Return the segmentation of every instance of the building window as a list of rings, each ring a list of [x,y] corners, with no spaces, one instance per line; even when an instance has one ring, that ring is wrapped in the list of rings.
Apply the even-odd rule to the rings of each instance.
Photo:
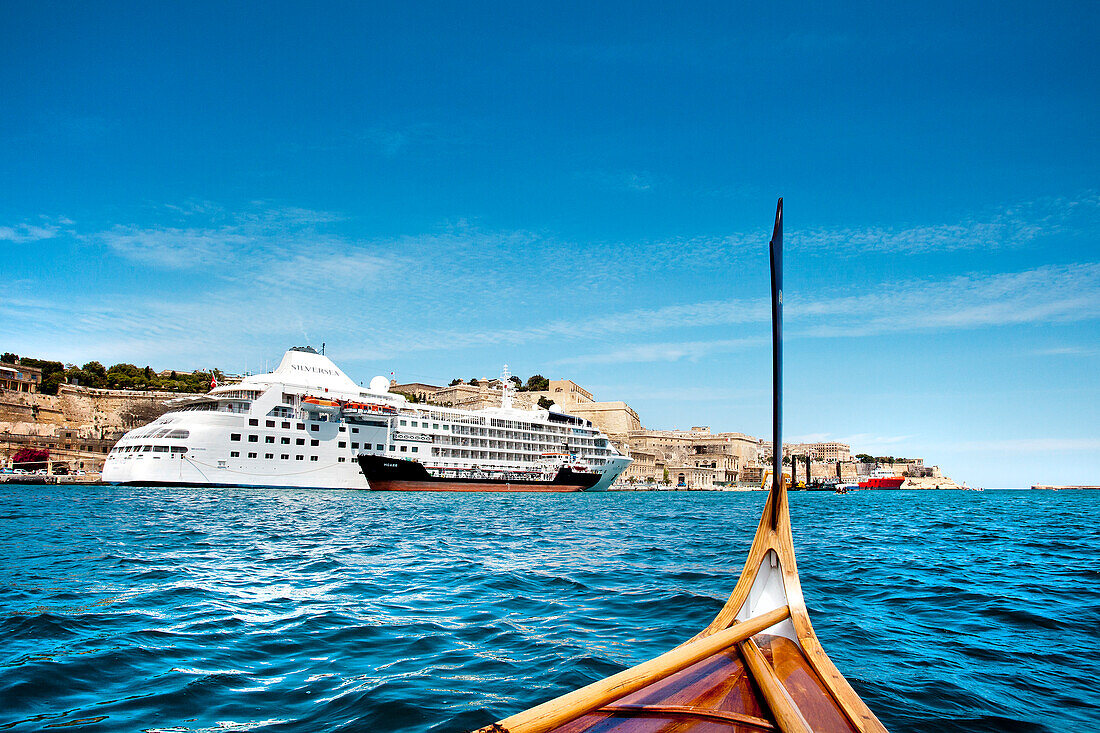
[[[230,437],[231,441],[240,441],[241,439],[241,434],[236,433],[232,433]]]
[[[319,445],[319,441],[316,439],[311,439],[310,444],[310,445],[315,447]]]
[[[258,435],[249,435],[248,438],[248,442],[254,442],[252,443],[258,442]]]
[[[249,452],[251,453],[248,453],[248,458],[253,459],[257,458],[257,453],[253,452]]]
[[[275,442],[274,436],[266,436],[265,439],[265,443],[271,444]]]
[[[273,420],[267,420],[265,421],[266,427],[273,428],[275,427],[275,421]]]
[[[240,455],[239,451],[233,451],[230,453],[230,457],[238,458]]]
[[[317,461],[318,459],[319,458],[315,455],[310,456],[310,458],[311,461]]]
[[[258,426],[258,419],[248,419],[248,425],[251,426]]]

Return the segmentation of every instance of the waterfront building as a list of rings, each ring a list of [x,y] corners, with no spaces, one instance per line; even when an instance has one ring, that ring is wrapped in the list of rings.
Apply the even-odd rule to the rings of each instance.
[[[17,363],[0,362],[0,389],[23,393],[38,393],[42,380],[42,369],[21,365]]]

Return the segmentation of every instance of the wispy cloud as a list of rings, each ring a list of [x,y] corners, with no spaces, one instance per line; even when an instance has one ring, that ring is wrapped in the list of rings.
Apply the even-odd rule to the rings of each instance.
[[[725,339],[652,343],[632,345],[605,352],[580,355],[562,358],[551,363],[555,366],[572,366],[598,364],[615,364],[619,363],[694,360],[716,353],[724,353],[763,343],[765,339],[749,339]]]
[[[8,226],[0,226],[0,241],[4,241],[19,244],[56,238],[69,231],[73,222],[65,217],[50,218],[42,216],[37,223],[23,222]]]
[[[650,173],[643,171],[584,171],[577,174],[579,180],[596,188],[608,191],[627,191],[642,192],[649,191],[655,186],[655,177]]]
[[[957,222],[894,227],[870,227],[829,229],[815,228],[791,232],[791,246],[810,250],[819,249],[837,253],[855,253],[875,251],[913,254],[930,251],[949,251],[963,249],[994,249],[1020,247],[1040,237],[1088,228],[1095,230],[1100,209],[1100,193],[1089,191],[1076,198],[1046,198],[1003,207],[985,215],[974,215]]]

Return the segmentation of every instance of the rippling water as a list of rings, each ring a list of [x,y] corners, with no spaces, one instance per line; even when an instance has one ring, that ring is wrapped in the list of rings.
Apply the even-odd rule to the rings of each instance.
[[[703,628],[731,591],[762,508],[764,493],[633,493],[561,495],[449,495],[277,490],[0,486],[0,730],[30,731],[59,726],[92,730],[458,731],[476,727],[663,652]],[[862,492],[846,495],[795,493],[791,502],[803,586],[819,636],[836,664],[891,731],[992,730],[1100,730],[1100,669],[1096,650],[1100,620],[1100,492]]]

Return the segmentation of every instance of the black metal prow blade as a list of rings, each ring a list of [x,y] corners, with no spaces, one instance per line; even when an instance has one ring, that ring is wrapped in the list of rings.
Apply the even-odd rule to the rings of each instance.
[[[772,472],[773,476],[771,525],[773,529],[777,527],[779,515],[779,505],[785,491],[783,483],[782,464],[781,416],[782,406],[782,248],[783,226],[783,199],[779,197],[770,249],[772,312],[773,389],[773,459]]]

